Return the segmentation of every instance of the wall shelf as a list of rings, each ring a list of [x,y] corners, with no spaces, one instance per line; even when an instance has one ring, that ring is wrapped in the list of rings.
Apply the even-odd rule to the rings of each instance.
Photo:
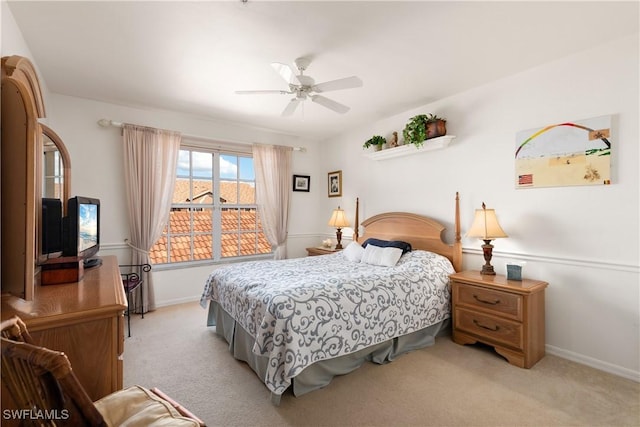
[[[364,155],[367,157],[374,160],[382,160],[411,155],[434,150],[446,148],[455,137],[454,135],[446,135],[439,137],[430,139],[425,141],[422,147],[417,147],[413,144],[402,145],[397,147],[384,149],[379,151],[371,152]]]

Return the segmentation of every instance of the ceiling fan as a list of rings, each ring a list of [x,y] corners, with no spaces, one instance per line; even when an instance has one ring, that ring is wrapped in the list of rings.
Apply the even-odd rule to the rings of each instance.
[[[304,74],[304,72],[311,62],[309,58],[296,58],[295,64],[299,74],[296,74],[293,68],[289,65],[275,62],[270,64],[288,84],[289,90],[247,90],[235,91],[236,94],[274,94],[295,95],[290,101],[283,111],[281,116],[288,116],[292,115],[300,103],[309,98],[314,102],[338,113],[343,114],[349,111],[351,108],[319,94],[331,91],[362,87],[363,83],[361,79],[355,76],[348,77],[316,84],[314,79]]]

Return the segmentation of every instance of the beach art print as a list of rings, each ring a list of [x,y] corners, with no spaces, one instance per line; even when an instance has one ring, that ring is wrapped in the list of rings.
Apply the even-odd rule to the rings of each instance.
[[[516,188],[592,185],[607,185],[611,183],[610,165],[611,153],[611,116],[603,116],[578,121],[555,124],[540,128],[521,131],[516,134],[515,161],[515,182]]]

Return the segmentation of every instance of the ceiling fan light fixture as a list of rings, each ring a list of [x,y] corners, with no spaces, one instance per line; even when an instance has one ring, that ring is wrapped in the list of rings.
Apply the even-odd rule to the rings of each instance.
[[[282,113],[283,116],[288,116],[292,114],[300,103],[310,97],[312,101],[329,109],[340,114],[345,114],[351,108],[333,100],[317,94],[331,91],[362,87],[362,80],[356,76],[353,76],[315,84],[315,80],[311,77],[303,74],[312,61],[308,58],[301,57],[295,60],[295,64],[300,74],[296,74],[292,67],[286,64],[276,62],[270,63],[274,70],[288,83],[289,91],[277,90],[236,91],[237,94],[263,94],[270,93],[295,94],[295,98],[292,98]]]

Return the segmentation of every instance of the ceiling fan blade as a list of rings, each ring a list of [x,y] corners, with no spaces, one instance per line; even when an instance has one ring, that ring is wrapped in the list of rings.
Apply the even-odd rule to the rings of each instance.
[[[315,82],[314,83],[314,79],[308,76],[304,75],[297,75],[295,77],[300,84],[300,85],[305,86],[313,86]]]
[[[282,113],[282,116],[291,116],[294,112],[299,104],[300,104],[301,100],[297,98],[292,98],[291,100]]]
[[[290,94],[294,92],[292,92],[281,90],[238,90],[240,91],[235,91],[236,94]]]
[[[286,82],[290,84],[295,82],[294,78],[295,76],[295,72],[290,65],[274,62],[270,64]]]
[[[319,93],[324,92],[338,90],[360,87],[364,86],[360,77],[354,76],[344,78],[317,84],[312,87],[312,90]]]
[[[312,95],[311,97],[312,101],[343,115],[351,109],[347,106],[320,95]]]

